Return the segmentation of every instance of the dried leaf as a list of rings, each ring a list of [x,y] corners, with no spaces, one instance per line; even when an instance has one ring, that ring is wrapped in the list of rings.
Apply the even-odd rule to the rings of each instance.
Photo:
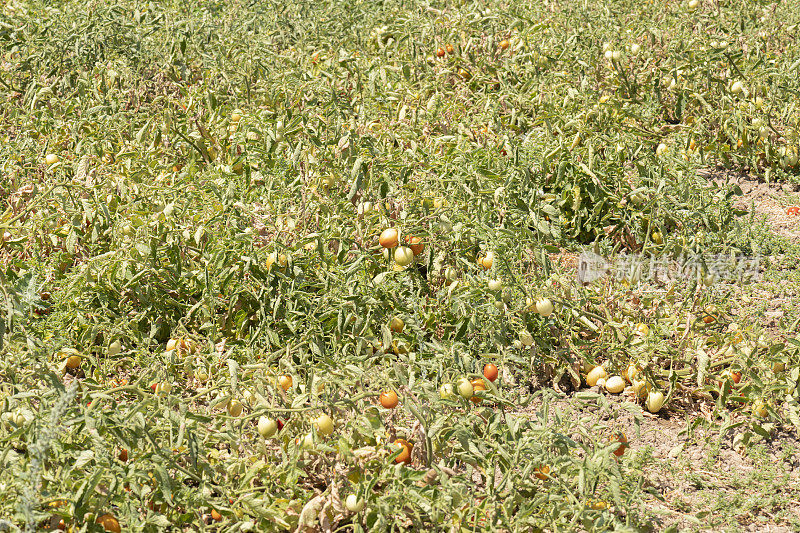
[[[326,500],[325,495],[321,494],[310,499],[303,508],[299,516],[299,522],[295,533],[312,533],[317,530],[318,520]]]

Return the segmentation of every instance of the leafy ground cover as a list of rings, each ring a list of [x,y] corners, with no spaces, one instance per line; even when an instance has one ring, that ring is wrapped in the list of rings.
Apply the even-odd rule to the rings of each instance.
[[[8,530],[135,531],[302,531],[794,530],[800,527],[798,293],[797,207],[800,51],[795,45],[800,9],[796,2],[421,2],[413,1],[291,2],[51,2],[4,1],[0,21],[0,193],[3,197],[0,341],[0,524]],[[586,250],[617,261],[611,276],[579,282],[577,257]],[[624,257],[643,258],[645,270],[618,267]]]

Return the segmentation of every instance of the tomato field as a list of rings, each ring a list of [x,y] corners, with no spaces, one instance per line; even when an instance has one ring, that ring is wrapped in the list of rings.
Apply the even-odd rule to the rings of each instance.
[[[547,0],[541,2],[381,0],[323,2],[3,0],[0,22],[0,531],[791,531],[800,529],[800,264],[800,162],[800,6],[799,2]]]

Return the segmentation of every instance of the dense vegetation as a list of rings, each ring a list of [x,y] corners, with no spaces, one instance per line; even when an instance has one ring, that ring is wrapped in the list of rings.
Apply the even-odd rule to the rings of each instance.
[[[615,422],[616,412],[635,413],[638,425],[659,416],[686,419],[687,432],[702,425],[742,446],[800,428],[798,341],[772,341],[756,323],[735,323],[726,309],[741,280],[714,276],[746,257],[785,252],[786,245],[765,239],[734,205],[739,187],[699,177],[699,169],[727,168],[769,180],[798,181],[800,61],[798,2],[670,1],[421,2],[406,0],[330,2],[141,1],[8,1],[0,14],[0,194],[3,198],[0,341],[0,525],[29,531],[60,526],[76,531],[97,530],[254,530],[663,530],[679,519],[652,504],[664,499],[649,478],[653,457]],[[633,271],[582,284],[569,260],[586,248],[609,258],[625,253],[661,263],[695,258],[690,274],[659,280]],[[601,363],[606,374],[622,376],[623,396],[587,384],[587,375]],[[499,368],[497,380],[481,378],[490,362]],[[600,423],[581,414],[599,408],[606,416]],[[619,448],[623,430],[631,448]]]

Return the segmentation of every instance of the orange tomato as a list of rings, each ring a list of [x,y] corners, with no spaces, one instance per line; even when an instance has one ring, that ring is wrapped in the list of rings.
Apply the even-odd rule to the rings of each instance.
[[[608,502],[601,500],[587,500],[586,507],[593,510],[598,510],[602,511],[608,508]]]
[[[391,391],[385,391],[380,394],[380,402],[383,407],[387,409],[393,409],[398,405],[399,401],[398,396],[395,391],[389,390]]]
[[[394,441],[395,446],[397,446],[402,449],[401,453],[395,458],[395,462],[399,464],[400,463],[411,464],[411,452],[413,448],[413,444],[404,439],[398,439]]]
[[[535,477],[541,480],[546,480],[550,478],[550,467],[547,465],[543,465],[536,468],[534,472]]]
[[[446,49],[447,53],[452,54],[454,53],[454,48],[451,44],[447,44],[449,45],[446,45]]]
[[[424,248],[424,244],[421,238],[416,236],[407,236],[405,239],[407,245],[411,250],[415,257],[419,255],[423,252]]]
[[[613,452],[615,456],[620,457],[624,454],[625,451],[628,447],[628,440],[626,435],[622,432],[616,432],[611,436],[610,442],[618,441],[620,444]]]
[[[440,58],[445,56],[445,49],[440,47],[441,48],[438,48],[436,52],[436,56]]]
[[[485,382],[480,378],[476,378],[471,381],[471,386],[472,384],[473,389],[473,395],[470,399],[472,402],[477,404],[482,402],[484,400],[475,394],[474,393],[478,391],[485,391],[486,389]]]
[[[500,46],[501,50],[505,50],[509,48],[510,44],[508,40],[504,39],[499,44],[499,48]]]
[[[494,382],[497,378],[499,373],[496,365],[492,363],[484,365],[483,371],[484,377],[490,381],[490,382]]]
[[[489,270],[493,267],[494,254],[491,250],[484,255],[485,256],[481,256],[477,259],[477,263],[485,270]]]
[[[118,520],[114,516],[110,514],[104,514],[97,518],[96,521],[97,524],[104,528],[104,530],[110,533],[121,533],[121,527]]]
[[[388,228],[382,232],[379,238],[380,245],[385,248],[392,248],[396,247],[399,243],[399,231],[395,228]]]
[[[293,380],[291,376],[289,375],[283,375],[279,377],[278,381],[279,385],[283,388],[284,391],[288,391],[292,386],[293,384]]]
[[[221,521],[222,520],[222,516],[221,515],[217,510],[213,509],[211,512],[211,516],[213,520],[217,521]]]

